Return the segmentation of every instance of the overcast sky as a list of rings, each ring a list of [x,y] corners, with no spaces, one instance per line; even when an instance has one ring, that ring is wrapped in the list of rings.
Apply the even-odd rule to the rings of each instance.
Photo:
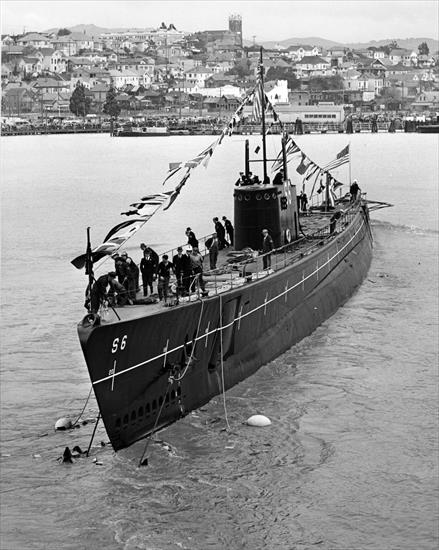
[[[284,0],[202,0],[198,1],[172,0],[167,1],[131,0],[108,1],[104,0],[44,0],[1,0],[2,33],[22,33],[24,27],[26,31],[42,31],[50,28],[69,27],[78,24],[94,24],[100,27],[158,27],[163,20],[166,24],[172,23],[180,30],[187,31],[224,29],[228,28],[228,16],[234,13],[241,14],[243,22],[243,34],[245,39],[260,41],[316,36],[342,42],[360,42],[390,38],[426,37],[438,40],[438,0]]]

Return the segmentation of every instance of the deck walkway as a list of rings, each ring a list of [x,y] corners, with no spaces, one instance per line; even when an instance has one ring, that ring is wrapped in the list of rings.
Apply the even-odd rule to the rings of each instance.
[[[271,254],[271,269],[263,269],[263,256],[252,250],[235,252],[232,246],[219,251],[216,270],[209,270],[205,268],[203,276],[209,297],[226,292],[253,281],[261,279],[312,252],[320,241],[332,238],[329,233],[329,220],[330,214],[319,211],[313,211],[306,215],[300,215],[299,219],[302,232],[310,238],[301,238],[293,243]],[[141,303],[112,308],[101,308],[100,312],[102,324],[110,323],[153,315],[169,307],[183,307],[191,302],[197,301],[203,298],[198,288],[188,296],[180,297],[173,296],[168,300],[168,306],[158,300],[158,294],[151,295],[151,303]],[[137,299],[141,302],[143,298],[142,291],[137,293]],[[349,212],[349,204],[342,206],[342,210]],[[206,266],[209,262],[208,253],[204,255]],[[343,223],[343,217],[337,223]]]

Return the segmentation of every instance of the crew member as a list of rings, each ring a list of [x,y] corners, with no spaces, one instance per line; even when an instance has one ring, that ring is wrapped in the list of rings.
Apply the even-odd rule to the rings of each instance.
[[[225,231],[224,227],[217,217],[214,217],[213,220],[215,228],[215,232],[217,236],[219,245],[219,250],[220,250],[227,246],[228,248],[229,244],[225,238]]]
[[[144,250],[144,255],[140,263],[140,271],[142,275],[143,289],[143,293],[145,297],[148,295],[148,288],[151,295],[153,292],[153,282],[156,277],[156,272],[158,263],[152,255],[149,248],[147,246]]]
[[[188,240],[187,244],[191,246],[193,248],[198,248],[198,241],[195,236],[194,232],[192,231],[190,227],[188,227],[185,233],[188,239]]]
[[[358,183],[356,179],[354,179],[350,187],[351,201],[351,202],[355,202],[357,200],[357,196],[360,189]]]
[[[177,254],[173,256],[172,262],[177,281],[177,295],[181,295],[186,289],[186,285],[184,279],[185,275],[190,269],[190,259],[187,254],[183,254],[183,250],[181,246],[177,248]]]
[[[275,176],[273,180],[273,185],[283,185],[284,179],[284,170],[282,169],[280,169]]]
[[[219,246],[219,242],[216,233],[213,233],[211,238],[207,239],[205,244],[209,251],[210,269],[216,269],[216,265],[218,256]]]
[[[203,277],[203,258],[198,249],[199,248],[193,248],[192,253],[190,257],[192,270],[194,276],[194,280],[192,285],[192,289],[197,281],[202,291],[202,295],[206,295],[205,284]]]
[[[115,272],[109,272],[108,274],[100,276],[93,284],[90,293],[88,286],[86,293],[87,297],[85,306],[90,308],[90,313],[97,313],[100,307],[106,300],[113,301],[113,305],[125,305],[126,301],[127,301],[125,288],[117,281],[116,274]]]
[[[263,237],[262,244],[262,253],[264,254],[263,259],[263,268],[268,269],[271,265],[271,256],[270,252],[274,249],[274,244],[272,239],[267,229],[263,229],[262,232]]]
[[[230,220],[228,220],[226,216],[223,216],[222,219],[224,223],[225,230],[229,238],[230,244],[232,246],[233,246],[234,238],[234,228]]]
[[[168,255],[164,254],[162,257],[162,261],[158,264],[157,270],[158,282],[158,292],[160,302],[163,298],[165,305],[167,302],[168,295],[169,289],[169,285],[171,274],[174,270],[173,265],[168,259]]]
[[[132,304],[136,298],[136,294],[138,282],[139,274],[139,268],[131,258],[127,256],[126,260],[125,273],[124,286],[127,292],[128,299],[128,303]]]

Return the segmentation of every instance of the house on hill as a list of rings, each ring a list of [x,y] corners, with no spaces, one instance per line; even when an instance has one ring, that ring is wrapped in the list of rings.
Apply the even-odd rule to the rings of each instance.
[[[317,46],[312,46],[292,45],[288,47],[286,52],[287,56],[296,61],[301,61],[305,57],[313,57],[321,55],[321,49]]]
[[[301,78],[305,77],[318,76],[330,76],[333,74],[331,68],[330,63],[321,57],[319,56],[304,56],[300,61],[296,63],[296,68],[297,76]]]
[[[416,98],[411,105],[412,108],[417,111],[439,111],[439,89],[434,91],[428,91],[420,93]]]
[[[46,48],[52,46],[48,37],[42,34],[38,33],[28,33],[17,40],[17,45],[22,46],[31,46],[37,48]]]
[[[389,58],[392,64],[396,65],[401,63],[406,66],[417,66],[417,59],[418,55],[416,51],[400,48],[392,49],[389,54]]]

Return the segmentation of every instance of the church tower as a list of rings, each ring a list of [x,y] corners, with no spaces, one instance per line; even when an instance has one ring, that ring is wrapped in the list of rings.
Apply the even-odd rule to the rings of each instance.
[[[235,14],[229,16],[229,30],[237,35],[237,42],[241,48],[243,44],[242,33],[242,19],[241,15]]]

